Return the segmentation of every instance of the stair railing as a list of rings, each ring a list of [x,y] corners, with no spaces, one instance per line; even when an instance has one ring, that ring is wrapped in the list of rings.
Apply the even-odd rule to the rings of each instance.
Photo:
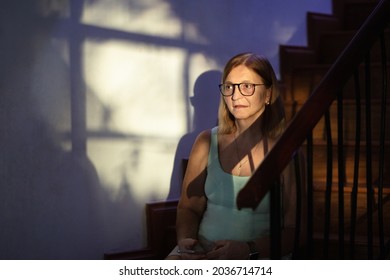
[[[237,197],[237,208],[256,208],[267,192],[271,191],[271,195],[279,195],[278,186],[275,182],[289,162],[294,159],[306,139],[307,153],[306,157],[307,175],[307,233],[306,248],[304,258],[314,258],[313,231],[313,208],[312,131],[321,118],[325,117],[325,123],[327,138],[328,161],[326,191],[326,212],[324,236],[324,258],[328,258],[328,254],[330,207],[330,202],[332,183],[332,160],[333,146],[331,134],[329,112],[331,104],[337,101],[338,125],[337,141],[338,157],[338,198],[339,204],[338,235],[339,253],[338,258],[342,259],[347,257],[344,251],[345,247],[344,212],[344,173],[343,128],[342,89],[351,77],[355,77],[357,110],[356,114],[355,169],[352,193],[351,208],[350,249],[348,258],[354,258],[357,196],[360,144],[360,134],[361,128],[360,111],[361,101],[358,69],[363,61],[365,65],[365,99],[366,147],[368,156],[366,160],[367,204],[367,242],[368,246],[367,259],[373,259],[373,237],[372,224],[374,192],[372,181],[371,150],[370,71],[370,51],[376,42],[380,42],[382,57],[382,89],[380,135],[380,144],[379,174],[377,195],[378,203],[375,210],[378,211],[380,250],[379,258],[384,258],[388,253],[390,243],[385,244],[383,229],[383,176],[385,137],[387,96],[387,64],[384,32],[390,20],[390,0],[381,0],[376,7],[332,66],[297,114],[289,124],[285,131]],[[271,258],[281,258],[280,221],[271,221]],[[278,213],[278,202],[275,205],[271,204],[271,215],[272,219],[280,219],[280,215],[276,215],[272,213]],[[295,242],[297,251],[299,242]],[[278,197],[272,201],[280,201]],[[299,218],[296,223],[300,223]]]

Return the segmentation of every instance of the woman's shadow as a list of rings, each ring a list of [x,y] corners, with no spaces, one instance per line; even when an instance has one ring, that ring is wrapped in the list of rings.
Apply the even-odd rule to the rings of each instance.
[[[190,102],[194,109],[193,127],[192,131],[182,136],[178,144],[175,155],[173,169],[171,177],[170,188],[167,198],[168,200],[177,199],[180,197],[181,188],[183,176],[186,166],[186,161],[190,154],[194,142],[199,133],[205,129],[209,129],[217,125],[218,121],[218,108],[220,97],[218,86],[221,80],[222,74],[219,70],[210,70],[201,74],[197,79],[194,85],[194,96],[190,97]]]

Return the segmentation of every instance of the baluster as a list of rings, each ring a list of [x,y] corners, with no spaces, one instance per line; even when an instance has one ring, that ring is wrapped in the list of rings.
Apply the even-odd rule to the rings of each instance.
[[[351,216],[350,239],[350,258],[354,260],[355,254],[355,241],[356,229],[357,207],[358,188],[359,174],[360,151],[361,133],[361,101],[360,90],[359,73],[358,68],[354,74],[355,96],[355,107],[356,111],[355,120],[355,147],[353,179],[353,184],[351,196]]]
[[[307,137],[307,167],[306,165],[307,171],[307,255],[309,259],[313,259],[313,252],[314,248],[313,241],[313,199],[313,146],[313,136],[311,131]]]
[[[365,76],[366,80],[365,97],[366,109],[365,107],[366,121],[366,177],[367,199],[367,231],[368,253],[368,259],[373,259],[373,221],[372,217],[373,213],[373,198],[372,175],[372,156],[371,158],[372,151],[371,147],[372,143],[371,138],[371,85],[370,56],[371,55],[367,54],[365,65]]]
[[[324,258],[327,259],[328,255],[330,227],[331,211],[331,198],[333,179],[333,146],[331,128],[330,113],[328,109],[325,114],[325,127],[327,151],[326,176],[325,204],[324,235]]]
[[[378,194],[378,222],[379,228],[380,250],[380,257],[383,258],[385,257],[385,246],[384,235],[383,212],[383,185],[384,171],[385,139],[386,117],[387,95],[387,62],[385,41],[383,32],[380,37],[382,68],[382,85],[381,108],[380,133],[379,156],[379,171]]]
[[[301,219],[302,211],[302,190],[303,186],[302,181],[301,173],[301,169],[300,154],[296,153],[294,157],[294,166],[296,185],[296,214],[295,229],[294,248],[294,252],[298,252],[300,248],[301,223],[302,223]]]
[[[281,226],[280,228],[281,222],[281,203],[280,178],[271,186],[270,194],[271,206],[270,222],[271,238],[271,253],[270,255],[271,259],[281,259]]]
[[[343,104],[342,91],[340,91],[337,96],[337,112],[338,134],[338,220],[339,254],[339,258],[344,260],[344,192],[345,172],[344,155],[343,132]]]

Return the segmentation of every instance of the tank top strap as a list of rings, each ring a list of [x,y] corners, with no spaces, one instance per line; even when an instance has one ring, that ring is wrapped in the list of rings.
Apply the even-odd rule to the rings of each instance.
[[[218,139],[217,135],[218,131],[218,127],[213,127],[211,130],[210,148],[209,152],[208,161],[208,165],[210,165],[214,160],[218,160]]]

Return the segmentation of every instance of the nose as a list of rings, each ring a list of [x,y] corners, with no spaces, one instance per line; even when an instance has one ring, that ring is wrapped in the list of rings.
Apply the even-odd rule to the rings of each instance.
[[[239,84],[234,84],[233,87],[233,92],[231,96],[232,100],[240,99],[239,98],[242,97],[242,94],[240,93]],[[238,96],[238,98],[236,97]]]

